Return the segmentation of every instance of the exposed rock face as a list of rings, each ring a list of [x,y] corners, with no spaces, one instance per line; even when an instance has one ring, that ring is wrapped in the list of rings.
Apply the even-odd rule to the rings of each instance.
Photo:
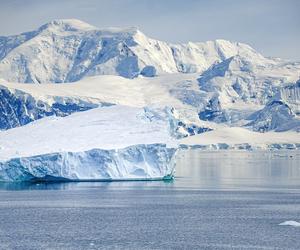
[[[97,105],[95,104],[83,102],[69,98],[64,100],[61,102],[55,102],[51,104],[36,99],[29,94],[21,91],[16,91],[19,93],[13,93],[7,88],[0,86],[0,130],[3,130],[21,126],[44,117],[56,115],[57,116],[66,116],[72,113],[86,110],[100,106],[105,106],[110,105],[105,103]]]
[[[274,100],[268,104],[261,110],[257,112],[252,115],[252,121],[246,126],[250,126],[254,131],[265,132],[273,130],[279,132],[281,131],[292,130],[300,131],[300,120],[295,114],[289,106],[289,105],[281,101]]]

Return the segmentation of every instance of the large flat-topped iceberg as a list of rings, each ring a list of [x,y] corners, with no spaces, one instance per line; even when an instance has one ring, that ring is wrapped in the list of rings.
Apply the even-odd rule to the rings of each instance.
[[[0,180],[9,181],[19,181],[36,179],[63,178],[74,180],[148,179],[157,179],[172,175],[174,166],[173,157],[176,151],[176,142],[172,139],[173,121],[171,111],[167,108],[163,109],[147,108],[138,108],[116,105],[108,107],[98,108],[83,112],[76,113],[66,117],[49,117],[35,121],[25,126],[0,132]]]

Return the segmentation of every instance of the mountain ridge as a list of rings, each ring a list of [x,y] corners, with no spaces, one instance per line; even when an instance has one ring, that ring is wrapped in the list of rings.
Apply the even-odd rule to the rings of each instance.
[[[57,19],[41,26],[36,30],[12,36],[0,36],[0,77],[8,81],[24,83],[54,83],[78,81],[86,76],[101,75],[118,75],[128,78],[132,78],[142,75],[150,77],[160,74],[177,73],[201,73],[209,68],[212,64],[217,63],[236,55],[240,55],[262,64],[275,62],[274,60],[266,58],[246,44],[219,39],[214,41],[200,42],[191,42],[180,44],[174,44],[149,38],[138,29],[133,27],[124,29],[116,28],[101,29],[76,19]]]
[[[242,127],[261,132],[291,130],[299,131],[300,127],[299,109],[300,93],[299,76],[300,62],[292,62],[265,57],[246,44],[221,40],[195,43],[173,44],[149,38],[136,28],[121,29],[117,28],[100,29],[78,20],[53,20],[32,32],[10,37],[0,37],[0,74],[0,87],[2,98],[0,102],[2,117],[0,129],[8,129],[26,124],[37,119],[53,115],[65,116],[99,106],[122,104],[130,106],[146,107],[150,105],[169,106],[175,109],[178,114],[180,134],[187,135],[205,132],[219,126]],[[73,84],[56,84],[52,83],[77,82]],[[40,83],[44,86],[33,84],[18,84],[21,83]]]

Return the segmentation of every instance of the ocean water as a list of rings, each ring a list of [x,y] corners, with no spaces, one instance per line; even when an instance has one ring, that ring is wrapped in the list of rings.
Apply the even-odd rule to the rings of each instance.
[[[0,249],[199,249],[300,249],[300,227],[282,226],[278,224],[289,220],[300,221],[300,151],[272,152],[203,152],[196,150],[184,151],[178,155],[176,177],[174,181],[132,182],[101,182],[30,184],[0,184]]]

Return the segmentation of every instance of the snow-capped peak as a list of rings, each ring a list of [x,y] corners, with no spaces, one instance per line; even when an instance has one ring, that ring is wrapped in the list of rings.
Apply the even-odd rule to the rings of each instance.
[[[173,44],[149,38],[135,27],[127,28],[113,28],[101,29],[76,19],[59,19],[50,22],[33,31],[14,36],[0,37],[0,77],[12,82],[39,83],[56,83],[77,81],[87,76],[100,75],[118,75],[128,78],[133,78],[139,75],[152,76],[170,73],[202,73],[213,65],[238,55],[255,64],[261,65],[279,63],[264,57],[248,45],[219,39],[215,41],[180,44]]]
[[[98,29],[98,28],[80,20],[76,19],[58,19],[51,21],[43,25],[38,29],[39,31],[50,30],[54,32],[57,31],[87,31],[94,30]]]
[[[37,32],[42,32],[63,33],[59,35],[66,35],[70,32],[81,33],[79,32],[84,32],[91,33],[95,32],[100,35],[105,36],[133,36],[138,33],[142,35],[145,35],[140,31],[139,31],[137,27],[129,27],[121,28],[117,27],[99,28],[90,24],[77,19],[56,19],[54,20],[49,22],[45,24],[38,28]]]

